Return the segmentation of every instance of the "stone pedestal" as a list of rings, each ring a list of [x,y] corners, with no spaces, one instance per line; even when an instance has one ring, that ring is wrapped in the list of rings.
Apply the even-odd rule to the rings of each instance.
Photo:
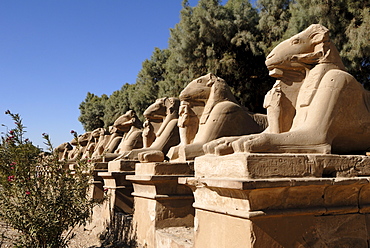
[[[370,242],[370,158],[365,156],[311,155],[277,154],[235,154],[221,157],[208,155],[195,159],[195,177],[178,179],[180,183],[193,187],[195,200],[194,206],[196,210],[194,232],[194,248],[249,247],[261,248],[268,247],[367,247]]]
[[[114,215],[114,211],[123,212],[131,215],[133,211],[133,198],[131,194],[133,191],[132,183],[126,180],[126,175],[134,175],[134,166],[137,161],[114,161],[110,162],[102,162],[94,163],[94,179],[92,186],[91,196],[97,199],[107,198],[103,203],[94,207],[92,217],[90,223],[83,228],[87,231],[90,239],[97,239],[96,243],[99,244],[101,240],[98,239],[100,235],[106,234],[112,224],[112,219]]]
[[[107,223],[107,219],[103,213],[105,212],[105,204],[97,204],[93,209],[91,218],[89,222],[84,226],[78,228],[79,230],[77,235],[86,240],[86,242],[89,246],[98,245],[102,242],[99,238],[100,234],[106,230]],[[91,182],[91,185],[89,189],[89,197],[96,200],[102,200],[104,197],[104,182],[103,178],[98,174],[102,173],[107,172],[108,168],[108,163],[102,162],[97,162],[92,164],[93,168],[93,178]],[[76,164],[70,164],[69,169],[73,171],[75,168]]]
[[[134,174],[135,164],[139,161],[123,160],[114,161],[108,162],[108,171],[97,173],[104,181],[104,188],[105,192],[108,196],[107,204],[109,204],[108,209],[110,215],[114,209],[122,212],[130,214],[133,212],[133,198],[131,195],[133,191],[133,187],[131,181],[128,181],[126,177]]]
[[[102,172],[98,174],[103,178],[104,182],[104,189],[108,197],[109,213],[110,213],[114,210],[125,213],[129,214],[133,214],[133,197],[131,196],[133,189],[131,182],[126,180],[127,176],[135,173],[127,171],[115,172],[111,172]]]
[[[194,200],[192,192],[188,186],[178,184],[178,179],[182,177],[188,177],[193,175],[193,163],[178,163],[156,162],[154,163],[140,163],[136,164],[135,175],[126,177],[133,182],[135,202],[135,209],[133,222],[134,224],[133,228],[136,232],[136,239],[139,247],[156,247],[156,231],[162,229],[169,227],[192,227],[194,218],[194,208],[191,206]]]
[[[315,154],[280,154],[236,153],[231,155],[223,156],[208,155],[196,158],[195,167],[195,177],[220,178],[238,178],[242,179],[251,178],[271,178],[294,177],[342,177],[365,176],[370,176],[370,157],[366,156],[352,155]]]
[[[103,190],[104,182],[103,180],[98,174],[102,172],[106,172],[108,169],[108,163],[102,162],[96,162],[91,164],[93,177],[91,183],[88,194],[90,198],[98,200],[103,198],[104,197]],[[79,166],[75,163],[68,163],[68,168],[71,172],[73,175],[75,172],[76,166]]]
[[[93,180],[91,189],[90,193],[90,197],[94,199],[103,199],[104,197],[104,187],[103,189],[104,183],[103,178],[101,178],[98,174],[102,172],[106,172],[108,168],[108,163],[100,162],[96,162],[98,163],[93,163],[94,170],[93,171]]]

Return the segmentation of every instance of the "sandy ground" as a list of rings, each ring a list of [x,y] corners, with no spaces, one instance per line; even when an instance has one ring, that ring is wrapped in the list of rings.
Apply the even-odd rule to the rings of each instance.
[[[12,228],[5,224],[0,222],[0,247],[3,248],[9,247],[13,247],[13,243],[12,241],[19,235],[17,231],[12,229]]]
[[[69,242],[69,247],[72,248],[85,248],[100,247],[100,243],[95,241],[97,241],[97,239],[92,239],[87,235],[86,234],[83,229],[84,228],[80,228],[75,231],[76,235],[76,237]],[[18,232],[10,227],[4,223],[0,223],[0,247],[3,248],[8,248],[13,247],[13,242],[17,237],[19,234]]]
[[[90,232],[83,227],[81,227],[74,230],[74,233],[77,235],[69,241],[69,248],[113,248],[117,247],[126,248],[131,248],[119,241],[119,244],[116,244],[115,239],[116,237],[109,236],[105,239],[100,239],[97,237],[91,237]],[[13,247],[13,242],[19,234],[18,232],[2,222],[0,222],[0,248],[8,248]]]

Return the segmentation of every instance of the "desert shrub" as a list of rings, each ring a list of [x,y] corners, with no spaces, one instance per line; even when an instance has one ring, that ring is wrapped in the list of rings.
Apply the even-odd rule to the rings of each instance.
[[[18,247],[68,247],[68,242],[73,236],[73,228],[86,223],[90,215],[95,202],[88,197],[87,191],[92,175],[89,170],[90,166],[87,162],[77,159],[75,169],[72,174],[65,162],[58,161],[57,154],[53,154],[53,150],[48,134],[43,134],[50,153],[43,152],[24,137],[25,128],[19,115],[7,111],[6,113],[15,121],[15,128],[6,131],[1,138],[0,149],[0,219],[19,231],[19,238],[13,242]],[[74,133],[76,139],[78,134]]]

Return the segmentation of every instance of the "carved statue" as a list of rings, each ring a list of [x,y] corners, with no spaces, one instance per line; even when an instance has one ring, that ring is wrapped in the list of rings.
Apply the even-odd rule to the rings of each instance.
[[[142,123],[136,115],[135,111],[129,109],[125,114],[121,116],[114,122],[113,127],[124,133],[124,134],[117,148],[114,152],[107,152],[103,154],[104,160],[106,162],[110,161],[118,157],[123,153],[137,148],[141,148],[143,144],[142,139]]]
[[[54,150],[58,155],[58,160],[60,161],[64,161],[68,159],[68,153],[73,149],[72,145],[68,142],[66,142],[59,145],[59,146],[54,149]]]
[[[197,105],[202,104],[204,108],[199,120],[198,130],[192,143],[171,148],[168,155],[171,160],[191,160],[196,157],[204,154],[202,147],[205,143],[224,136],[242,135],[261,132],[263,129],[254,119],[252,114],[248,113],[243,107],[238,104],[229,87],[224,80],[212,74],[208,74],[192,81],[188,85],[180,94],[180,100],[188,102],[192,105]],[[188,140],[181,143],[187,143],[191,140]],[[186,105],[184,108],[188,108]],[[189,137],[191,136],[183,135]]]
[[[171,147],[177,145],[180,141],[179,137],[179,133],[177,125],[178,117],[178,111],[180,102],[178,98],[168,98],[166,97],[158,99],[151,105],[147,108],[143,114],[148,121],[149,125],[152,120],[161,119],[162,123],[159,128],[155,134],[155,139],[153,143],[148,147],[137,149],[127,152],[120,157],[126,159],[132,159],[134,160],[139,159],[139,154],[141,153],[140,160],[147,161],[164,161],[164,154],[166,154]],[[153,135],[154,133],[154,127],[153,129]]]
[[[86,146],[86,148],[82,156],[82,160],[83,159],[91,158],[94,151],[95,150],[99,140],[100,135],[103,131],[104,134],[104,129],[102,128],[98,128],[94,130],[93,130],[90,135],[88,142]]]
[[[136,148],[142,147],[142,123],[136,115],[135,111],[131,110],[130,110],[116,120],[113,126],[125,133],[115,153],[121,153],[127,151],[129,151]]]
[[[143,148],[147,148],[151,146],[152,145],[156,138],[155,131],[154,133],[154,128],[152,124],[149,119],[146,119],[144,123],[143,124],[143,130],[142,134],[143,142]]]
[[[71,162],[75,162],[76,160],[79,156],[82,157],[87,147],[87,145],[91,136],[91,132],[87,132],[83,134],[78,136],[78,137],[71,140],[70,144],[74,146],[72,150],[68,153],[68,161]]]
[[[113,153],[117,148],[122,138],[123,134],[123,133],[116,128],[112,126],[109,127],[109,132],[106,132],[106,130],[102,129],[101,130],[99,139],[94,151],[91,157],[93,161],[99,162],[97,161],[102,161],[103,155],[106,153]]]
[[[356,79],[346,72],[338,51],[330,40],[328,29],[315,23],[302,32],[279,44],[267,57],[266,64],[271,76],[278,78],[274,87],[265,100],[265,105],[268,109],[270,128],[261,134],[251,135],[241,137],[223,138],[209,143],[203,147],[207,153],[226,154],[225,150],[237,152],[275,152],[312,153],[337,153],[341,154],[368,150],[370,146],[370,95]]]
[[[199,119],[196,114],[192,109],[190,103],[185,101],[182,101],[179,110],[179,117],[178,124],[180,135],[181,144],[179,145],[187,145],[192,143],[198,130],[199,124]]]

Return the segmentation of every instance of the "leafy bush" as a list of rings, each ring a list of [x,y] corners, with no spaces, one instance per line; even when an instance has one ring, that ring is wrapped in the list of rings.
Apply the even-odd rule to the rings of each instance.
[[[19,238],[13,242],[18,247],[68,247],[68,242],[73,236],[73,228],[79,225],[84,225],[89,217],[95,202],[89,198],[87,192],[92,175],[87,162],[78,159],[73,174],[67,164],[58,160],[57,154],[53,154],[53,150],[48,134],[42,134],[49,149],[50,154],[43,152],[32,144],[29,140],[24,138],[25,128],[19,115],[6,111],[15,122],[15,128],[9,130],[1,137],[0,152],[0,219],[20,232]],[[76,139],[78,134],[74,133]]]

